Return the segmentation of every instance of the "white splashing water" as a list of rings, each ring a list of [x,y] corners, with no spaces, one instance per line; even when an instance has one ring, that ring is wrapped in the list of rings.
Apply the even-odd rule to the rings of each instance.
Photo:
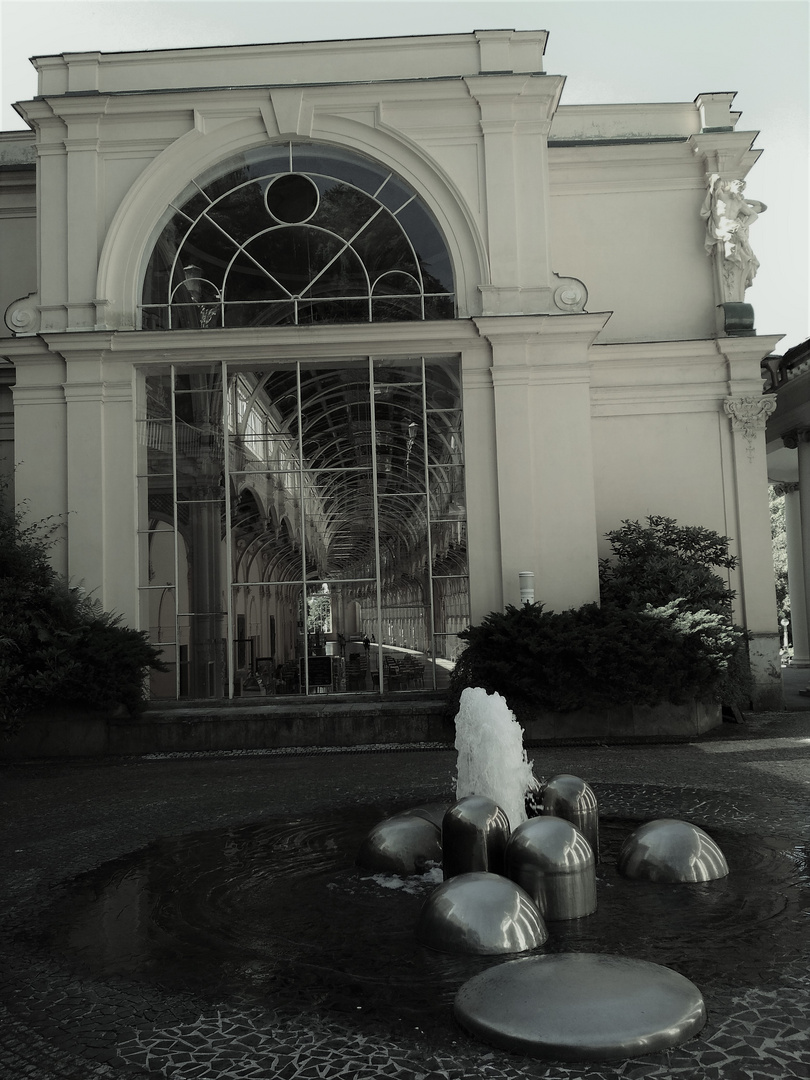
[[[462,691],[459,710],[455,718],[456,732],[455,746],[458,753],[456,798],[472,794],[487,796],[499,805],[507,815],[512,831],[526,819],[525,793],[537,784],[523,745],[523,731],[501,694],[488,694],[483,688],[467,688]]]

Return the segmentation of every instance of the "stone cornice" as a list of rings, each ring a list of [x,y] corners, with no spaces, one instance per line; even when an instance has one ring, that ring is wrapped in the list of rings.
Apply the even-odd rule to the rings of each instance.
[[[690,137],[689,146],[696,157],[701,160],[706,174],[732,175],[741,178],[745,176],[757,161],[763,150],[751,150],[753,142],[759,133],[755,131],[725,131],[719,132],[705,131]]]
[[[514,344],[527,344],[541,342],[545,345],[572,344],[590,346],[609,320],[611,312],[591,313],[540,315],[502,315],[473,317],[473,321],[483,337],[493,343]]]
[[[312,326],[307,327],[243,328],[156,332],[144,331],[80,331],[39,335],[47,348],[68,360],[104,355],[105,361],[114,363],[185,362],[200,359],[201,347],[223,360],[266,361],[270,358],[349,357],[383,354],[387,356],[456,353],[466,347],[480,345],[480,339],[472,320]]]
[[[471,33],[426,35],[406,38],[389,37],[142,51],[127,53],[73,53],[35,58],[33,62],[39,73],[39,93],[44,96],[85,91],[107,93],[126,89],[137,93],[149,89],[170,90],[178,86],[208,88],[257,84],[265,80],[267,71],[273,71],[277,84],[300,84],[302,75],[317,71],[321,82],[337,84],[356,81],[359,70],[369,82],[384,79],[416,80],[503,71],[541,72],[547,31],[481,31]]]

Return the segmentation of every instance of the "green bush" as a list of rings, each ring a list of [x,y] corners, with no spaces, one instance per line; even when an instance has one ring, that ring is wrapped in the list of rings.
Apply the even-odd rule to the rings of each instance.
[[[467,643],[452,675],[451,688],[454,701],[467,685],[502,694],[519,717],[526,708],[561,712],[669,702],[680,704],[695,698],[743,704],[750,695],[746,632],[731,622],[732,591],[712,567],[734,568],[735,560],[728,552],[728,539],[701,528],[677,526],[670,518],[652,517],[646,526],[630,521],[609,535],[615,556],[599,565],[603,602],[561,612],[546,611],[540,603],[493,613],[458,636]]]
[[[55,572],[47,559],[59,525],[53,520],[26,526],[20,514],[7,510],[0,490],[0,716],[0,733],[12,734],[30,711],[60,706],[111,710],[123,705],[133,714],[144,704],[144,681],[150,669],[163,670],[158,650],[150,645],[145,634],[123,626],[119,617],[106,613],[79,588],[70,588]]]
[[[729,570],[736,568],[737,558],[729,553],[729,538],[699,526],[680,526],[672,519],[660,516],[649,516],[644,525],[637,521],[623,521],[621,527],[606,534],[613,551],[611,558],[601,560],[599,566],[601,602],[605,605],[640,610],[648,604],[658,607],[679,599],[691,610],[705,610],[730,615],[734,593],[714,568]]]

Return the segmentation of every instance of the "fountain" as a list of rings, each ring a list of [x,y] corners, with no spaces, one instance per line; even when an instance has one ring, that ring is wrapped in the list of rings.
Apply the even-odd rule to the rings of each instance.
[[[540,793],[523,745],[522,731],[503,698],[475,687],[463,690],[456,720],[457,777],[456,802],[443,816],[441,843],[444,882],[424,902],[415,927],[419,943],[434,950],[482,955],[532,953],[549,939],[545,921],[562,922],[586,918],[597,910],[596,864],[600,847],[597,798],[585,780],[565,773],[552,778]],[[457,1020],[470,1033],[494,1045],[542,1058],[595,1061],[628,1058],[677,1045],[699,1032],[707,1020],[701,992],[691,981],[670,968],[631,957],[584,953],[533,956],[500,964],[470,979],[456,994],[454,1009]],[[617,867],[625,877],[656,882],[709,881],[729,873],[724,856],[712,839],[691,824],[664,818],[637,829],[622,846]],[[541,812],[527,820],[527,796]]]
[[[465,688],[461,695],[457,717],[455,747],[458,753],[456,799],[469,795],[487,796],[500,806],[506,815],[512,830],[526,819],[525,799],[527,791],[535,787],[537,783],[523,745],[523,732],[503,697],[496,693],[491,695],[481,688]]]
[[[378,1034],[381,1025],[407,1043],[416,1025],[438,1043],[459,1038],[452,1017],[476,1040],[541,1058],[590,1061],[628,1058],[674,1046],[699,1032],[706,1015],[697,985],[667,967],[673,955],[698,984],[728,972],[739,983],[739,969],[763,971],[783,960],[758,934],[749,934],[745,951],[735,947],[742,919],[773,913],[772,883],[756,892],[761,848],[750,850],[730,833],[717,837],[733,857],[736,872],[723,882],[673,886],[635,868],[647,865],[646,850],[663,851],[686,825],[707,865],[726,867],[696,828],[664,818],[633,832],[616,819],[595,822],[595,797],[582,779],[565,774],[553,778],[534,802],[545,812],[510,826],[500,798],[521,815],[520,796],[536,784],[521,744],[503,739],[519,781],[500,760],[500,744],[470,731],[461,742],[459,771],[468,777],[500,775],[500,788],[483,795],[463,792],[453,805],[430,803],[384,818],[367,806],[344,804],[342,810],[171,837],[87,876],[68,905],[62,897],[55,918],[62,929],[59,947],[95,970],[176,979],[178,988],[211,985],[218,993],[255,994],[262,1008],[283,1008],[308,1014],[314,1000],[326,1016],[352,1017],[352,1028]],[[572,811],[584,807],[600,831],[604,857],[595,882],[595,852],[582,831],[559,812],[565,800]],[[482,839],[487,865],[478,868],[468,855]],[[479,690],[472,697],[479,715],[489,697]],[[486,769],[475,760],[472,746],[484,747]],[[505,847],[506,859],[497,874],[495,858]],[[476,1054],[473,1043],[452,1053]],[[467,863],[447,875],[462,854]],[[503,720],[502,702],[490,702]],[[431,786],[425,797],[441,797]]]

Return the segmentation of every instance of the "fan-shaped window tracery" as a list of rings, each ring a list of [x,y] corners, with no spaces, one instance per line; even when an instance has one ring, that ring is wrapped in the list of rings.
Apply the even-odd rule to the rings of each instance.
[[[194,182],[170,208],[147,266],[142,295],[142,327],[149,330],[441,319],[455,317],[453,274],[448,249],[424,201],[395,175],[378,164],[338,148],[290,142],[240,155]]]

